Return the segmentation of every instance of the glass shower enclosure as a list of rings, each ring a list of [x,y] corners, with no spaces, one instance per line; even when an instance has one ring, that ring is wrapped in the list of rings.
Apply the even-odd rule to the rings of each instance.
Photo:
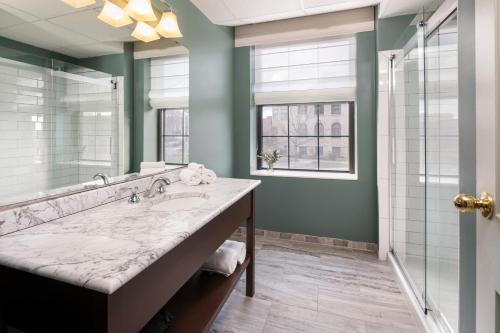
[[[455,9],[430,32],[425,22],[424,13],[420,15],[421,23],[417,25],[413,36],[402,50],[395,53],[391,62],[390,86],[391,92],[390,129],[391,151],[390,199],[391,211],[391,245],[394,256],[414,292],[423,311],[432,315],[445,331],[458,332],[459,216],[453,205],[453,197],[459,192],[458,119],[458,90],[457,13]]]
[[[0,48],[0,152],[2,159],[0,164],[1,176],[0,188],[8,199],[7,203],[33,199],[45,193],[63,188],[71,188],[78,184],[92,181],[95,173],[104,173],[110,176],[123,175],[123,158],[122,149],[123,129],[120,125],[123,121],[123,108],[119,98],[121,79],[106,73],[61,61],[20,52],[16,53]]]

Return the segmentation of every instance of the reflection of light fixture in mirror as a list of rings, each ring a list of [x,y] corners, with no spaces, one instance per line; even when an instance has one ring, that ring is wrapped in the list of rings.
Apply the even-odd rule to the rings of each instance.
[[[166,38],[178,38],[183,37],[178,25],[177,17],[173,11],[168,12],[164,12],[160,21],[156,27],[156,31],[161,35]]]
[[[133,18],[138,21],[156,21],[157,19],[154,13],[150,0],[130,0],[125,8],[126,13]]]
[[[96,1],[94,0],[62,0],[62,1],[71,6],[75,8],[80,8],[88,6],[96,3]]]
[[[108,1],[105,1],[105,4],[101,12],[98,16],[98,19],[116,28],[117,28],[133,23],[129,16],[123,11],[123,9],[112,3]]]
[[[131,35],[136,38],[144,42],[148,42],[160,39],[160,37],[156,32],[154,28],[153,28],[149,25],[143,22],[138,22],[136,27],[132,34]]]

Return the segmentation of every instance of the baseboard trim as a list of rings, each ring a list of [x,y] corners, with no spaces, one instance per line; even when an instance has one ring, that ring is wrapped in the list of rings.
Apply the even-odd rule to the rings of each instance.
[[[378,253],[378,245],[374,243],[347,240],[335,238],[300,234],[279,232],[261,229],[257,229],[255,234],[257,238],[273,240],[289,240],[293,241],[313,244],[317,244],[339,248],[361,251],[373,253]],[[235,232],[235,236],[241,236],[246,234],[246,227],[241,227]]]

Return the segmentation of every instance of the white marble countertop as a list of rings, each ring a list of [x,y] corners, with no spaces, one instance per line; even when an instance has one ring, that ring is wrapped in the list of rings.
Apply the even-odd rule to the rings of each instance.
[[[104,293],[111,294],[170,250],[259,185],[260,181],[250,180],[219,178],[216,184],[189,187],[178,182],[168,186],[166,194],[158,195],[153,199],[142,198],[139,204],[129,204],[127,199],[120,200],[0,237],[0,264],[98,291]],[[179,197],[189,197],[178,200]]]

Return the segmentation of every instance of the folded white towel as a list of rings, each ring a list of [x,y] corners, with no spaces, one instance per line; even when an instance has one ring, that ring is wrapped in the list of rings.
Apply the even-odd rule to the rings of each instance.
[[[140,167],[142,169],[159,168],[165,168],[165,162],[163,161],[160,161],[156,162],[141,162]]]
[[[190,170],[201,173],[204,168],[205,170],[205,168],[203,164],[200,164],[192,162],[188,164],[187,168]]]
[[[180,172],[179,177],[181,181],[181,182],[187,185],[191,186],[195,186],[200,184],[201,182],[201,174],[188,169],[184,169]]]
[[[235,270],[239,262],[243,263],[246,253],[246,249],[244,243],[237,242],[228,240],[223,243],[209,258],[202,266],[202,270],[218,273],[227,276],[231,275]],[[242,260],[241,244],[243,246],[245,253]]]
[[[202,181],[203,184],[212,184],[216,182],[217,178],[216,174],[213,170],[204,168],[201,173]]]
[[[140,167],[140,174],[141,176],[158,173],[165,171],[166,167],[165,163],[164,161],[161,161],[157,162],[141,162]]]

